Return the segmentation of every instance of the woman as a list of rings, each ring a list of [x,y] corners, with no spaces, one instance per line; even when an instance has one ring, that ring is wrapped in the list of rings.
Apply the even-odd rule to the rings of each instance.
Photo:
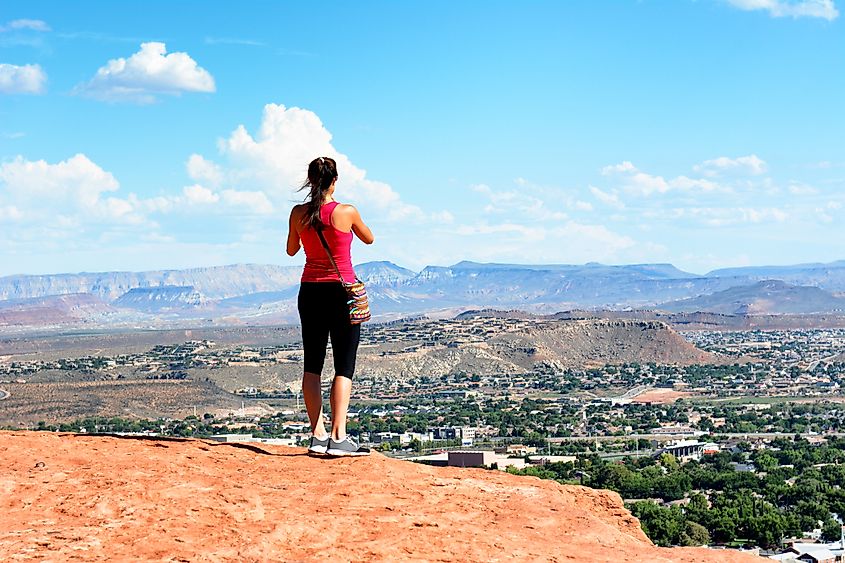
[[[293,257],[303,246],[306,257],[298,299],[298,306],[301,322],[304,353],[303,395],[312,430],[309,452],[341,456],[369,455],[369,449],[360,447],[346,435],[346,421],[360,333],[360,324],[350,324],[345,291],[316,230],[321,230],[344,281],[353,282],[356,278],[352,265],[350,251],[353,234],[366,244],[372,244],[375,238],[354,206],[336,202],[333,197],[338,176],[335,159],[320,157],[309,163],[307,179],[301,189],[310,189],[309,197],[306,202],[293,208],[290,215],[287,254]],[[323,422],[321,376],[329,337],[331,338],[335,372],[330,394],[331,418],[331,434],[327,432]]]

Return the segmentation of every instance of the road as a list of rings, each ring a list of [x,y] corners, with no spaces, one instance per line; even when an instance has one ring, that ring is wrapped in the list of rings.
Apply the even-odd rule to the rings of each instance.
[[[560,443],[574,441],[615,441],[641,439],[645,439],[659,441],[668,441],[682,439],[687,439],[700,438],[700,436],[695,436],[688,434],[630,434],[622,436],[584,436],[562,437],[555,437],[547,439],[551,443]],[[783,433],[776,432],[772,433],[717,433],[717,435],[732,438],[752,439],[757,438],[790,438],[796,435],[796,433]],[[816,436],[823,437],[844,437],[844,432],[834,433],[815,434],[805,433],[801,434],[802,437]]]
[[[635,398],[639,395],[643,394],[652,389],[648,386],[644,385],[634,387],[621,396],[613,398],[616,400],[630,400]]]
[[[832,360],[841,354],[838,352],[825,357],[819,359],[814,361],[808,365],[806,371],[811,372],[822,362],[828,362]]]

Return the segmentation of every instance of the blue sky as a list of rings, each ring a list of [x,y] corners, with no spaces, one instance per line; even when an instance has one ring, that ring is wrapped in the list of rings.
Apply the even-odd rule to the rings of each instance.
[[[526,263],[616,263],[669,262],[697,274],[719,267],[845,259],[845,36],[840,0],[643,0],[547,2],[241,2],[236,9],[222,2],[5,2],[0,13],[0,274],[179,268],[249,262],[293,265],[282,249],[288,214],[310,158],[331,154],[341,162],[337,198],[357,205],[377,236],[373,247],[354,246],[355,262],[385,259],[413,269],[467,260]]]

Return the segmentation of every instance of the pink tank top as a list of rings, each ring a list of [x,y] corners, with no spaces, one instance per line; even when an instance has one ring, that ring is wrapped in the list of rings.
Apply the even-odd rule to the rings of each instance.
[[[336,282],[340,281],[336,272],[331,263],[315,229],[309,226],[300,233],[300,237],[306,256],[301,282]],[[331,215],[339,202],[331,202],[321,206],[320,213],[321,220],[324,225],[323,234],[329,246],[336,264],[346,282],[354,282],[356,278],[352,265],[351,254],[351,245],[354,233],[340,231],[331,225]]]

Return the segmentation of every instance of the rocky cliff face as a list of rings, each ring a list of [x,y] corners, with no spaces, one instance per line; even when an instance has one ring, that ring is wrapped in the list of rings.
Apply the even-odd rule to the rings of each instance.
[[[303,449],[246,444],[220,444],[194,440],[137,439],[39,433],[0,432],[0,560],[163,561],[236,561],[241,562],[335,560],[348,561],[498,561],[502,560],[604,562],[750,562],[763,560],[736,552],[686,548],[658,548],[650,543],[616,494],[479,469],[432,468],[374,455],[368,458],[324,459],[308,457]]]
[[[369,284],[376,284],[387,287],[398,285],[416,276],[416,272],[401,267],[386,261],[379,261],[377,262],[370,262],[356,266],[355,268],[358,278]]]
[[[208,300],[191,286],[162,286],[153,288],[136,288],[129,291],[113,302],[115,306],[128,308],[153,313],[171,310],[188,309],[208,305]]]

